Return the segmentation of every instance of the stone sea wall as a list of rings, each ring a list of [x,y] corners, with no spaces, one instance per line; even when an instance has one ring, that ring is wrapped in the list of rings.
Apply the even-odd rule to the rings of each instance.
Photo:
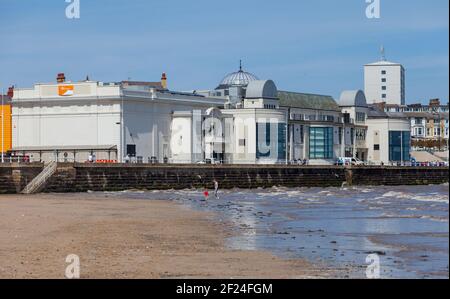
[[[421,185],[449,183],[448,168],[432,167],[358,167],[346,168],[342,167],[308,166],[304,167],[279,165],[275,166],[225,165],[216,166],[212,165],[151,165],[99,164],[68,164],[60,163],[56,172],[46,183],[43,192],[56,192],[119,191],[132,189],[149,190],[183,189],[213,187],[213,180],[218,180],[221,189],[241,188],[245,189],[260,188],[269,188],[274,186],[293,187],[340,187],[344,185]],[[17,193],[25,187],[27,183],[43,169],[43,165],[39,164],[32,165],[6,165],[0,166],[0,193]]]
[[[26,164],[0,164],[0,194],[11,194],[18,193],[36,176],[42,171],[44,166],[40,163]]]

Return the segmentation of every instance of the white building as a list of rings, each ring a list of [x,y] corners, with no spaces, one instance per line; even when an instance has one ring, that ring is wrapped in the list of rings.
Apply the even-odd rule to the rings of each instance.
[[[367,121],[369,109],[364,92],[360,90],[351,90],[347,91],[343,91],[340,97],[339,104],[342,110],[344,122],[346,124],[345,133],[346,138],[351,140],[351,148],[346,148],[347,157],[355,157],[363,161],[367,161],[369,159],[367,143],[367,134],[368,126]]]
[[[381,61],[365,65],[364,68],[365,93],[368,104],[375,104],[384,102],[388,104],[405,105],[405,69],[401,64],[387,61],[383,57]]]
[[[185,93],[177,93],[161,88],[161,84],[133,84],[133,82],[111,83],[107,84],[95,81],[69,82],[62,81],[58,83],[37,84],[32,88],[15,90],[12,102],[13,150],[17,155],[28,155],[31,161],[47,161],[55,159],[69,161],[86,161],[89,155],[95,155],[97,160],[109,160],[122,162],[129,158],[133,160],[145,162],[152,160],[161,162],[170,158],[171,119],[174,111],[205,111],[211,107],[223,107],[224,100]]]
[[[409,119],[402,113],[394,112],[385,112],[371,107],[369,111],[367,122],[368,126],[367,143],[369,151],[369,161],[377,164],[381,163],[386,164],[409,162],[410,160],[411,142],[411,127]]]
[[[94,81],[69,82],[58,76],[58,83],[36,84],[31,88],[16,89],[12,100],[13,154],[29,157],[31,161],[50,161],[85,162],[94,155],[97,162],[178,163],[276,164],[298,163],[305,160],[311,165],[333,165],[338,157],[356,157],[364,161],[381,162],[385,163],[409,160],[410,126],[408,119],[399,117],[370,108],[362,91],[346,91],[342,93],[339,106],[333,98],[329,96],[283,91],[279,91],[272,80],[261,80],[240,68],[238,72],[227,75],[216,89],[191,92],[175,92],[167,89],[165,74],[160,82],[134,82],[106,83]]]

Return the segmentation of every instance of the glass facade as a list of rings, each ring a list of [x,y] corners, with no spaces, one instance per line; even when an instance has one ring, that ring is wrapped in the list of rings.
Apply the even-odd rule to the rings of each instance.
[[[410,155],[411,133],[408,131],[389,131],[389,160],[394,162],[409,161],[410,159]]]
[[[257,123],[256,130],[256,158],[259,159],[264,158],[268,158],[281,161],[286,159],[286,124],[276,123]],[[277,140],[272,143],[271,140]]]
[[[318,127],[316,128],[310,128],[309,133],[310,155],[310,159],[333,159],[333,146],[334,142],[333,138],[334,136],[332,127]]]

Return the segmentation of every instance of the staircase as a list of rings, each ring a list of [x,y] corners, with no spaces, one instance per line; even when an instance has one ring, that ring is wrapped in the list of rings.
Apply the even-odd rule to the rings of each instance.
[[[24,194],[32,194],[40,192],[45,185],[49,178],[56,172],[57,168],[57,162],[51,162],[45,166],[41,173],[40,173],[23,189],[21,193]]]

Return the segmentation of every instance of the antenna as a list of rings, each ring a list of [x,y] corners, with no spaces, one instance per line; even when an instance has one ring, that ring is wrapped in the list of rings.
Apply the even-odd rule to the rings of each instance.
[[[382,61],[386,61],[385,50],[384,45],[382,45],[380,50],[381,54],[381,59]]]
[[[240,66],[239,70],[242,71],[242,60],[240,60]]]

